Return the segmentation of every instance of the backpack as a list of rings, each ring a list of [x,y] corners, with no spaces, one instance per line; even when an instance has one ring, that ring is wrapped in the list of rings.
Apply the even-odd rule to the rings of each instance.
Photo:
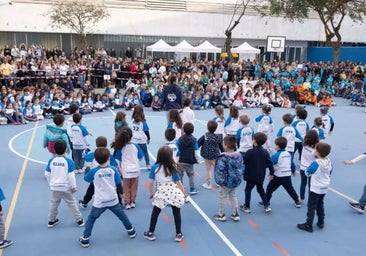
[[[221,158],[227,155],[227,153],[224,153],[220,155],[217,159],[215,167],[215,180],[218,185],[223,185],[229,188],[235,188],[239,186],[241,184],[243,175],[243,168],[244,168],[242,156],[240,153],[236,152],[235,154],[232,154],[232,157],[228,157],[226,162],[220,161],[220,157]]]

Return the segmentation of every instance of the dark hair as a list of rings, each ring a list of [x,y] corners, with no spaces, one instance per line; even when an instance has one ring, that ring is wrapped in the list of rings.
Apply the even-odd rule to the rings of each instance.
[[[305,120],[306,119],[308,114],[306,110],[307,109],[302,108],[298,108],[297,110],[296,108],[296,115],[297,115],[299,119]]]
[[[107,138],[104,136],[98,136],[96,139],[96,147],[107,147]]]
[[[262,112],[266,114],[269,114],[271,111],[271,106],[269,105],[263,105],[262,108]]]
[[[122,127],[122,128],[116,135],[115,141],[114,143],[114,147],[115,151],[120,150],[130,142],[132,138],[132,130],[128,127]]]
[[[138,105],[137,104],[134,108],[132,115],[132,119],[136,122],[141,122],[145,120],[145,117],[144,112],[142,106]]]
[[[191,105],[191,99],[190,98],[186,98],[185,100],[184,98],[183,105],[183,106],[188,107]]]
[[[73,103],[72,103],[69,108],[70,114],[74,114],[75,113],[79,110],[79,106],[77,104]]]
[[[126,113],[123,111],[118,111],[116,114],[114,122],[115,122],[119,121],[123,123],[123,126],[128,126],[128,124],[126,120]]]
[[[215,107],[215,111],[217,115],[221,118],[224,118],[224,107],[221,105],[219,105]]]
[[[59,155],[63,155],[66,151],[66,142],[63,140],[57,140],[54,144],[54,149],[56,154]]]
[[[321,117],[316,117],[314,120],[314,125],[317,127],[323,127],[324,129],[324,125]]]
[[[177,81],[177,76],[175,74],[171,74],[168,79],[168,83],[171,84],[175,84]]]
[[[173,157],[173,153],[172,149],[168,146],[163,146],[159,148],[157,155],[156,163],[163,167],[164,173],[166,177],[169,176],[171,176],[177,173],[178,172],[178,167]]]
[[[320,141],[318,133],[316,130],[309,130],[306,134],[304,138],[303,145],[304,146],[308,146],[314,148],[316,144]]]
[[[77,124],[78,122],[79,124],[82,118],[82,115],[79,113],[74,113],[72,117],[74,122]]]
[[[238,118],[239,116],[239,111],[237,107],[233,105],[232,106],[231,105],[229,109],[230,115],[234,118]]]
[[[210,133],[214,133],[216,130],[218,126],[218,123],[214,120],[209,120],[207,124],[207,128]]]
[[[175,122],[178,128],[182,128],[183,124],[183,122],[178,110],[176,109],[172,109],[170,110],[169,111],[168,116],[169,122]]]
[[[225,146],[232,150],[235,150],[236,146],[236,138],[233,136],[228,135],[226,136],[225,136],[223,141],[224,145],[227,145]]]
[[[176,130],[172,128],[167,128],[165,131],[165,137],[167,141],[173,141],[175,139],[176,135]]]
[[[65,119],[64,115],[60,114],[55,114],[53,118],[53,121],[56,126],[62,126],[65,120]]]
[[[183,125],[183,130],[185,134],[190,135],[194,132],[194,125],[192,123],[188,122]]]
[[[256,132],[258,133],[255,133],[253,138],[256,142],[258,146],[261,146],[265,144],[267,140],[267,138],[268,138],[266,134],[261,132]]]
[[[327,106],[323,106],[320,108],[320,112],[322,115],[326,115],[328,112],[329,108]]]
[[[94,158],[98,164],[103,164],[109,161],[110,156],[110,152],[108,148],[104,147],[98,147],[94,152]]]
[[[281,136],[279,138],[278,136],[275,140],[275,145],[276,145],[281,149],[285,149],[287,145],[287,139],[285,137]]]
[[[294,118],[293,118],[292,114],[286,113],[288,114],[284,114],[282,117],[282,120],[285,122],[283,123],[290,124],[292,123]]]
[[[327,156],[328,156],[331,151],[331,146],[328,144],[324,142],[320,142],[316,144],[315,149],[318,153],[321,158],[323,158]]]

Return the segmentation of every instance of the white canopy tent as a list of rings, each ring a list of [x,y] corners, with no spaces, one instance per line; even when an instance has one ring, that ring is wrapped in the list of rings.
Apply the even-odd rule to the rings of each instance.
[[[176,53],[176,59],[181,60],[184,58],[188,58],[190,57],[190,53],[195,52],[195,47],[190,44],[185,40],[184,40],[175,46],[173,48]]]
[[[246,42],[244,42],[244,43],[238,46],[231,49],[231,52],[234,52],[239,54],[239,58],[240,60],[245,59],[254,59],[256,56],[256,54],[260,54],[260,49],[253,47],[249,44]]]
[[[152,45],[146,47],[147,52],[148,51],[155,52],[174,52],[176,51],[172,46],[168,44],[162,39],[160,39],[160,40]]]
[[[195,47],[196,52],[209,53],[221,53],[221,48],[217,47],[213,45],[209,42],[206,39],[206,41],[199,45]]]

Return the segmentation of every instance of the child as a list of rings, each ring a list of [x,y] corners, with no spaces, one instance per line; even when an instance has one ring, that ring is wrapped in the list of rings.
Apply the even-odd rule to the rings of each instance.
[[[295,176],[295,166],[289,152],[285,150],[287,145],[287,139],[281,136],[275,139],[275,148],[277,152],[273,154],[271,158],[274,168],[274,173],[270,173],[269,179],[270,181],[267,186],[266,193],[267,201],[270,206],[270,202],[273,192],[276,191],[279,186],[283,187],[294,201],[296,208],[300,208],[301,204],[298,196],[292,184],[291,175]]]
[[[67,119],[66,123],[67,127],[67,134],[69,138],[70,146],[71,150],[73,149],[72,140],[72,126],[76,124],[74,122],[73,120],[73,116],[75,113],[79,113],[79,106],[77,104],[73,103],[72,103],[69,108],[69,111],[71,116]]]
[[[215,107],[215,111],[216,117],[212,119],[217,122],[218,125],[216,130],[215,133],[216,134],[218,134],[223,138],[225,131],[225,123],[226,121],[224,115],[224,107],[220,105]]]
[[[207,128],[208,132],[205,133],[198,141],[198,146],[201,147],[201,157],[204,159],[206,172],[206,182],[202,186],[203,188],[208,189],[212,189],[212,173],[214,169],[216,160],[220,153],[225,151],[222,145],[223,140],[222,136],[214,133],[218,126],[217,122],[213,120],[209,120],[207,124]]]
[[[63,126],[65,119],[64,115],[60,114],[57,114],[53,116],[53,118],[54,125],[50,124],[46,125],[46,131],[44,135],[43,142],[43,147],[48,149],[49,153],[55,154],[55,152],[54,145],[56,141],[61,139],[61,140],[65,141],[66,145],[66,152],[69,153],[71,149],[70,147],[69,138],[67,134],[67,130],[63,128]]]
[[[191,104],[191,100],[189,98],[185,98],[183,102],[183,108],[180,112],[180,116],[182,120],[182,125],[187,122],[191,122],[194,126],[195,117],[195,114],[193,110],[190,108]]]
[[[83,198],[83,200],[79,200],[79,204],[81,208],[86,208],[88,203],[90,202],[94,194],[94,184],[95,183],[91,182],[88,187],[86,193]],[[85,155],[85,173],[87,173],[93,168],[97,167],[98,165],[94,157],[94,152],[90,152]],[[98,148],[103,147],[107,147],[107,138],[103,136],[100,136],[96,138],[96,147]],[[109,160],[108,164],[118,170],[118,164],[112,155],[111,154]]]
[[[361,197],[358,202],[349,202],[351,208],[358,212],[358,213],[363,214],[365,209],[366,203],[366,186],[365,184],[363,191],[363,193]],[[345,160],[343,164],[350,165],[354,164],[366,158],[366,153],[364,153],[351,160]],[[366,134],[366,131],[363,133]]]
[[[76,184],[75,174],[74,172],[75,166],[73,161],[69,158],[65,156],[67,148],[66,144],[64,140],[57,140],[54,144],[55,156],[50,159],[46,167],[45,176],[50,187],[51,193],[48,227],[51,228],[59,223],[59,219],[57,217],[58,207],[62,199],[66,202],[70,209],[75,220],[80,227],[84,226],[84,221],[80,212],[78,208],[76,198],[72,195],[77,191]]]
[[[114,122],[114,127],[115,135],[123,128],[121,127],[126,127],[128,126],[128,122],[126,120],[126,113],[123,111],[118,111],[116,114]]]
[[[220,186],[219,191],[219,212],[214,215],[214,219],[221,221],[226,221],[225,210],[227,199],[228,197],[230,202],[232,209],[231,219],[235,221],[239,221],[240,217],[238,213],[238,202],[236,194],[236,188],[241,184],[242,178],[243,163],[243,159],[240,153],[235,151],[236,146],[236,142],[235,137],[231,136],[226,136],[224,139],[224,146],[225,152],[220,155],[217,159],[215,167],[214,175],[216,183]]]
[[[206,95],[205,93],[202,100],[201,107],[202,107],[206,110],[211,108],[212,107],[211,105],[211,101],[210,96],[207,92]]]
[[[236,134],[236,138],[238,149],[238,150],[242,155],[244,159],[245,154],[249,149],[253,148],[253,142],[254,132],[253,128],[249,127],[248,125],[250,121],[250,116],[245,114],[242,114],[239,119],[242,126],[243,127],[239,128]]]
[[[51,109],[50,103],[46,102],[44,105],[43,109],[43,113],[41,114],[45,117],[44,118],[48,119],[52,119],[54,117],[52,107]]]
[[[183,125],[183,129],[185,134],[180,137],[177,142],[178,151],[179,157],[179,163],[187,174],[189,179],[189,183],[190,189],[189,193],[192,195],[199,193],[195,186],[193,165],[198,162],[199,158],[198,145],[196,138],[192,136],[193,131],[194,133],[194,128],[193,124],[188,122]],[[183,183],[183,177],[184,173],[182,171],[181,176],[181,180]]]
[[[180,208],[184,205],[186,193],[178,175],[177,164],[173,159],[171,147],[164,146],[159,149],[157,156],[156,164],[153,165],[150,171],[149,178],[149,190],[153,205],[153,209],[151,214],[149,230],[144,233],[144,237],[151,241],[157,239],[154,233],[159,215],[162,209],[169,205],[171,206],[174,218],[175,228],[176,233],[175,237],[175,241],[178,242],[182,241],[183,237],[181,230],[181,219]],[[156,183],[156,190],[154,193],[154,183]]]
[[[102,99],[102,95],[98,93],[97,95],[96,93],[96,97],[94,101],[93,107],[93,111],[99,112],[103,112],[105,110],[106,106],[103,102]]]
[[[8,120],[8,122],[13,124],[15,125],[17,125],[21,124],[19,120],[19,117],[16,112],[14,108],[12,103],[8,102],[6,105],[5,111],[5,116]]]
[[[119,170],[121,171],[123,179],[123,197],[125,204],[125,208],[127,209],[136,208],[136,199],[138,186],[138,182],[140,173],[139,162],[142,158],[144,154],[139,145],[132,142],[133,133],[131,129],[127,127],[123,127],[119,133],[117,134],[114,146],[115,153],[114,156],[119,162]]]
[[[229,111],[229,116],[226,120],[224,126],[225,131],[226,135],[234,136],[235,137],[238,130],[240,126],[239,121],[239,112],[238,108],[234,106],[230,106]]]
[[[306,176],[311,177],[310,182],[307,216],[306,222],[302,224],[297,224],[297,227],[302,230],[309,232],[313,232],[313,226],[312,228],[315,212],[315,210],[318,218],[317,224],[318,228],[323,229],[324,227],[324,219],[325,215],[324,210],[324,197],[328,190],[330,183],[330,178],[332,171],[332,165],[331,160],[327,157],[331,151],[331,146],[324,142],[319,142],[315,147],[315,154],[317,158],[316,160],[312,162],[305,172]]]
[[[146,121],[144,113],[143,108],[141,105],[137,105],[134,109],[132,115],[131,130],[132,128],[133,133],[132,142],[138,144],[144,154],[145,161],[147,170],[150,170],[150,161],[147,146],[150,142],[150,137],[149,128]]]
[[[269,169],[270,173],[274,173],[274,169],[272,161],[267,150],[262,147],[268,139],[266,133],[258,132],[254,134],[253,144],[253,148],[248,150],[244,156],[244,166],[245,164],[244,180],[246,181],[245,194],[245,203],[240,206],[240,210],[244,211],[246,213],[251,213],[250,203],[251,199],[251,192],[254,187],[256,187],[257,191],[261,198],[266,213],[271,211],[270,205],[268,204],[267,199],[265,192],[263,188],[263,184],[265,177],[266,169]]]
[[[165,145],[170,147],[172,150],[173,154],[173,158],[176,163],[178,163],[179,158],[178,153],[178,149],[176,143],[175,136],[176,138],[176,131],[172,128],[167,128],[165,131],[165,137],[166,141]]]
[[[305,171],[314,160],[315,162],[316,158],[314,152],[315,145],[319,142],[319,138],[318,133],[314,130],[309,130],[304,137],[302,155],[301,153],[300,168],[301,183],[300,186],[300,203],[303,204],[305,199],[305,189],[308,183],[308,177],[305,175]]]
[[[92,169],[84,176],[84,180],[88,182],[93,182],[95,187],[95,198],[93,202],[93,206],[88,217],[83,235],[79,239],[80,245],[85,248],[89,246],[89,240],[95,222],[106,209],[111,210],[122,222],[130,238],[135,238],[136,232],[129,219],[118,201],[118,197],[116,193],[116,188],[118,188],[120,194],[122,193],[121,182],[121,178],[116,169],[108,164],[110,157],[110,153],[108,149],[104,147],[100,147],[95,150],[94,157],[99,166]]]
[[[308,130],[309,132],[309,125],[305,120],[307,117],[307,110],[302,107],[298,105],[296,106],[295,107],[297,120],[294,120],[292,124],[293,128],[294,127],[299,131],[300,135],[304,138],[307,132]],[[294,152],[295,154],[297,150],[299,155],[299,160],[301,160],[302,148],[303,148],[302,143],[300,140],[301,139],[296,138],[295,141],[295,145]]]
[[[313,125],[312,130],[315,130],[318,134],[320,140],[324,140],[326,137],[325,138],[325,133],[323,128],[324,126],[323,127],[323,122],[321,117],[318,117],[314,119],[314,127]]]
[[[3,220],[2,221],[3,212],[1,204],[1,200],[2,202],[5,198],[5,196],[1,188],[0,189],[0,249],[3,249],[13,244],[13,241],[11,240],[6,240],[4,239],[5,231],[5,226]]]
[[[270,117],[271,111],[271,107],[268,105],[264,105],[266,106],[262,106],[262,114],[255,119],[255,120],[258,124],[258,127],[257,132],[261,132],[265,134],[266,134],[267,138],[269,138],[270,134],[273,133],[273,124],[271,116]],[[270,140],[268,139],[265,144],[266,144],[267,149],[270,153],[272,150]]]
[[[151,107],[153,110],[154,111],[161,111],[161,105],[160,100],[158,95],[154,95],[151,105]]]
[[[87,130],[85,126],[81,124],[82,119],[82,115],[80,113],[77,113],[73,114],[73,120],[75,124],[71,126],[72,142],[73,147],[72,152],[73,159],[75,162],[75,168],[76,168],[75,172],[76,174],[85,172],[84,171],[84,161],[85,151],[89,146],[88,137],[86,136],[91,135]]]
[[[333,131],[334,127],[334,121],[333,119],[328,113],[329,108],[325,106],[324,106],[320,108],[320,112],[322,120],[325,137],[330,136]]]
[[[283,108],[291,108],[292,106],[292,104],[288,96],[289,95],[284,95],[283,100],[281,106]]]
[[[32,102],[30,101],[26,101],[25,106],[25,108],[23,110],[23,116],[25,120],[30,121],[37,121],[38,119],[36,114],[35,111],[32,106]]]
[[[302,137],[297,129],[291,125],[293,121],[293,117],[292,115],[288,113],[283,115],[282,118],[284,126],[280,128],[277,134],[277,138],[282,136],[286,138],[287,139],[287,143],[286,150],[287,151],[291,154],[291,158],[293,159],[295,150],[295,140],[297,139],[301,141],[302,142],[303,141],[303,137]]]
[[[176,138],[174,139],[178,140],[181,136],[182,134],[182,130],[183,122],[178,110],[176,109],[170,109],[168,115],[168,124],[167,128],[172,128],[176,130]]]

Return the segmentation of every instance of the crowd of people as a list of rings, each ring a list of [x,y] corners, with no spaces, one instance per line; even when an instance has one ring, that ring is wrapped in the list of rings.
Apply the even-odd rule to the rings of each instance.
[[[219,188],[219,212],[212,217],[219,221],[226,221],[225,208],[227,198],[231,201],[232,212],[230,217],[234,221],[240,221],[239,211],[251,214],[251,191],[256,186],[265,212],[270,212],[272,195],[279,186],[283,186],[291,197],[296,207],[301,207],[305,200],[305,187],[309,186],[307,219],[305,223],[296,225],[299,229],[312,232],[315,212],[318,218],[317,226],[324,229],[324,197],[329,187],[332,165],[328,156],[332,147],[324,141],[334,130],[334,119],[327,113],[334,104],[332,97],[340,96],[349,98],[352,105],[357,92],[361,98],[364,91],[363,65],[344,61],[333,66],[328,63],[299,63],[243,61],[231,63],[223,59],[215,62],[203,60],[197,62],[187,59],[180,62],[137,58],[122,58],[98,53],[91,57],[76,51],[68,58],[56,51],[52,56],[35,48],[15,55],[4,52],[0,67],[1,79],[1,108],[3,116],[2,122],[18,124],[50,117],[55,124],[47,125],[43,144],[53,155],[47,166],[45,175],[50,185],[51,199],[48,227],[52,228],[58,223],[57,208],[62,198],[67,202],[78,226],[87,226],[79,240],[82,247],[88,247],[92,229],[97,218],[107,209],[111,210],[122,222],[130,238],[136,237],[136,232],[121,205],[127,210],[136,208],[138,179],[140,172],[140,160],[144,158],[146,167],[150,172],[149,193],[154,205],[148,230],[142,235],[149,240],[156,240],[155,229],[160,211],[168,205],[172,206],[176,230],[175,241],[182,241],[180,209],[187,200],[187,196],[199,193],[194,174],[194,166],[202,160],[205,164],[206,182],[201,186],[206,189]],[[89,142],[87,138],[90,134],[82,124],[82,115],[102,110],[124,108],[118,112],[114,123],[115,131],[112,154],[106,147],[105,138],[96,138],[97,149],[88,157]],[[150,141],[150,134],[144,111],[148,106],[157,111],[168,111],[168,123],[164,134],[167,143],[159,149],[156,163],[151,166],[147,147]],[[75,173],[85,173],[84,179],[91,184],[83,200],[78,201],[81,208],[86,208],[93,194],[95,198],[88,220],[84,222],[73,194],[76,190]],[[217,117],[207,122],[207,132],[197,140],[194,136],[194,110],[214,108]],[[285,114],[282,118],[283,126],[279,129],[273,147],[269,137],[274,132],[271,112],[274,107],[295,108],[295,114]],[[291,184],[291,175],[295,174],[294,155],[298,150],[301,178],[300,197]],[[251,118],[248,114],[239,115],[239,109],[246,107],[260,107],[263,113],[254,119],[259,125],[256,133],[250,124]],[[320,113],[311,126],[307,121],[306,104],[319,106]],[[245,202],[239,206],[235,190],[241,183],[245,181]],[[23,63],[27,71],[34,69],[31,76],[19,76],[18,62]],[[265,191],[263,185],[267,168],[270,174],[270,181]],[[364,208],[362,199],[358,204],[350,204],[353,208],[363,212]],[[131,122],[126,121],[126,114],[124,110],[133,112]],[[188,191],[183,186],[184,172],[188,177]],[[66,113],[71,115],[67,122],[67,129],[63,128]],[[229,115],[225,117],[223,108],[229,108]],[[104,93],[96,93],[96,88],[103,88]],[[106,67],[111,67],[108,75]]]

